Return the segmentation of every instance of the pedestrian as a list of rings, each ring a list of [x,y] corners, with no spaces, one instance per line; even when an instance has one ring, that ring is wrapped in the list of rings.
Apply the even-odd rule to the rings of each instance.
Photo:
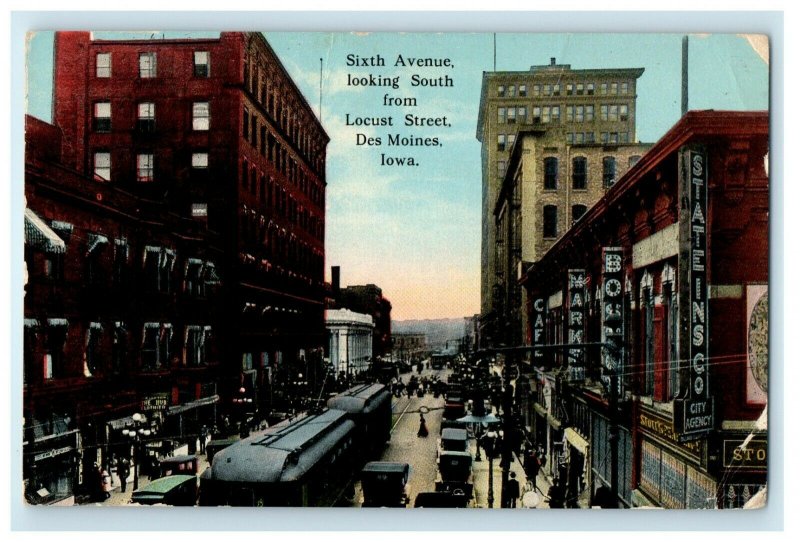
[[[117,470],[120,481],[121,492],[125,493],[127,485],[127,479],[130,473],[130,463],[127,458],[122,458],[122,457],[118,459]]]
[[[537,484],[537,478],[541,467],[541,463],[537,453],[531,448],[526,453],[524,467],[526,475],[533,485],[534,491],[539,491]]]
[[[418,432],[418,437],[422,437],[424,438],[428,436],[428,431],[423,413],[420,413],[420,424]]]
[[[508,508],[516,508],[517,502],[520,496],[520,488],[519,483],[516,479],[516,473],[512,472],[509,475],[510,477],[506,485],[506,500]]]

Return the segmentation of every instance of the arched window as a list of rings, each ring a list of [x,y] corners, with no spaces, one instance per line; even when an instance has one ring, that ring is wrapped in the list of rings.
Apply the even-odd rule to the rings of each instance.
[[[587,186],[587,159],[584,157],[574,157],[572,164],[572,171],[573,189],[584,190]]]
[[[558,159],[554,157],[548,157],[544,159],[544,189],[557,189],[558,173]]]
[[[587,211],[587,206],[578,204],[572,206],[572,222],[573,226]]]
[[[543,211],[543,237],[548,238],[553,238],[557,236],[557,221],[558,219],[557,206],[553,205],[545,205]]]
[[[616,181],[616,159],[612,156],[607,156],[603,158],[603,177],[604,187],[608,188],[612,186]]]

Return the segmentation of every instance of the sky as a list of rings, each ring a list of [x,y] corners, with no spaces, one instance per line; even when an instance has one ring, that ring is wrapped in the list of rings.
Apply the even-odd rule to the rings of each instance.
[[[482,73],[495,69],[494,36],[490,33],[306,33],[265,32],[265,36],[318,117],[321,91],[321,121],[331,140],[327,152],[326,245],[326,277],[330,279],[330,266],[341,266],[341,285],[377,284],[392,303],[392,320],[465,317],[480,312],[481,158],[476,132]],[[576,69],[613,68],[645,68],[637,87],[637,136],[643,142],[656,142],[680,117],[681,34],[527,34],[497,33],[496,38],[496,70],[527,70],[533,65],[548,64],[551,57]],[[689,109],[760,110],[769,108],[768,57],[744,37],[731,34],[691,35],[689,63]],[[43,31],[28,42],[28,113],[50,121],[52,86],[52,34]],[[388,145],[389,134],[439,139],[438,147],[401,147]],[[406,63],[418,58],[449,59],[450,67],[413,67],[395,66],[399,54]],[[398,87],[348,85],[348,78],[369,79],[399,76]],[[403,126],[406,113],[438,120],[447,126]],[[351,125],[358,118],[392,117],[392,126],[348,126],[348,114]],[[381,157],[413,157],[417,166],[381,165]],[[451,82],[452,86],[411,86],[414,74],[432,81]],[[165,32],[166,37],[216,37],[217,32]],[[417,101],[415,106],[383,106],[386,96]],[[384,66],[348,65],[348,55],[357,55],[369,64],[382,57]],[[359,145],[357,135],[381,139],[382,145]],[[95,33],[96,38],[120,37],[119,33]],[[152,32],[136,36],[149,38]]]

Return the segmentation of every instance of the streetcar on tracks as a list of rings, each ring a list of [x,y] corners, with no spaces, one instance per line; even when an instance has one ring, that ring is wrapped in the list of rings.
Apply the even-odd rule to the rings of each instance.
[[[200,504],[212,506],[332,506],[352,496],[354,482],[364,464],[378,454],[390,437],[391,421],[391,395],[384,385],[359,385],[331,398],[326,408],[260,431],[217,452],[210,467],[200,477]]]

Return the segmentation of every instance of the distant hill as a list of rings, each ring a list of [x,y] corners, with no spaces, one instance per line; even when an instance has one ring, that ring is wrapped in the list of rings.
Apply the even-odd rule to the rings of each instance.
[[[420,333],[425,334],[428,346],[435,349],[444,348],[448,341],[451,348],[456,345],[464,336],[465,323],[463,318],[456,318],[452,319],[436,319],[392,321],[392,333]]]

